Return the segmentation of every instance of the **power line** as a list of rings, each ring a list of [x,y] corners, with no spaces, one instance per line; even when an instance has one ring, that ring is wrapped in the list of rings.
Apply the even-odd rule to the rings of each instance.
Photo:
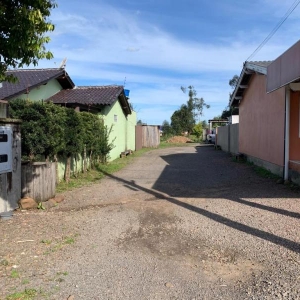
[[[250,61],[248,60],[253,57],[266,43],[270,40],[281,26],[287,19],[300,3],[300,0],[296,0],[291,6],[283,17],[282,19],[274,28],[270,33],[264,40],[254,51],[247,59],[246,61]]]

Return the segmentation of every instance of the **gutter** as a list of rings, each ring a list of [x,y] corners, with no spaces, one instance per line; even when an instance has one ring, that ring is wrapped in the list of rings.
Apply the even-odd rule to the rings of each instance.
[[[290,121],[290,89],[288,85],[285,90],[285,135],[284,142],[285,140],[284,155],[284,180],[288,180],[289,170],[289,145]]]

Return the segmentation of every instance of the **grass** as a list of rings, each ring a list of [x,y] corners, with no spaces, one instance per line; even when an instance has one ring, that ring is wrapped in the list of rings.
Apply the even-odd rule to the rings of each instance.
[[[119,158],[113,161],[106,164],[102,164],[98,165],[96,169],[89,170],[88,172],[78,174],[78,176],[70,178],[69,184],[63,181],[58,184],[56,190],[57,193],[61,193],[66,191],[71,190],[85,186],[91,185],[92,184],[98,182],[105,177],[105,174],[112,174],[122,169],[134,161],[138,157],[142,156],[145,152],[154,151],[157,149],[151,148],[143,148],[143,149],[136,151],[131,155],[129,155],[124,158]],[[158,149],[163,149],[171,147],[180,147],[187,146],[190,144],[176,143],[169,143],[162,141]]]
[[[257,166],[253,165],[253,170],[254,168],[255,173],[262,177],[267,178],[268,178],[272,179],[277,180],[281,178],[279,176],[272,173],[268,170],[262,167]]]
[[[20,277],[19,272],[16,270],[12,270],[10,276],[11,278],[15,279]]]
[[[74,244],[75,242],[75,238],[79,235],[77,234],[76,234],[72,236],[67,236],[62,239],[61,241],[55,242],[54,240],[53,244],[52,241],[48,240],[42,240],[41,242],[46,245],[49,246],[47,250],[47,251],[44,252],[44,255],[48,255],[49,254],[57,251],[63,248],[64,246]],[[52,245],[50,246],[51,243]]]
[[[31,300],[35,298],[38,292],[34,289],[26,289],[22,292],[17,292],[7,296],[6,299],[7,300]]]

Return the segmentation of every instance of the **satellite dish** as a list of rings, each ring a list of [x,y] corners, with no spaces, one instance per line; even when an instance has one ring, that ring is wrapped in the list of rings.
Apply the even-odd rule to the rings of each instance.
[[[60,65],[60,69],[65,69],[67,60],[67,58],[64,58]]]

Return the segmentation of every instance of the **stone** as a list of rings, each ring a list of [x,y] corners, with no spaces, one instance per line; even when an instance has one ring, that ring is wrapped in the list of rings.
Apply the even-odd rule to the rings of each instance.
[[[19,205],[21,208],[22,209],[33,209],[37,208],[38,204],[33,198],[27,197],[25,197],[19,200]]]
[[[70,295],[67,299],[68,300],[74,300],[75,299],[74,295]]]
[[[52,199],[50,199],[47,201],[42,203],[45,208],[48,209],[56,206],[57,204],[55,200],[54,199],[53,197]]]
[[[57,203],[62,203],[60,202],[64,201],[64,196],[60,195],[61,196],[57,196],[53,198],[52,199]]]
[[[164,284],[166,285],[165,286],[169,288],[173,288],[174,286],[172,283],[168,282]]]

